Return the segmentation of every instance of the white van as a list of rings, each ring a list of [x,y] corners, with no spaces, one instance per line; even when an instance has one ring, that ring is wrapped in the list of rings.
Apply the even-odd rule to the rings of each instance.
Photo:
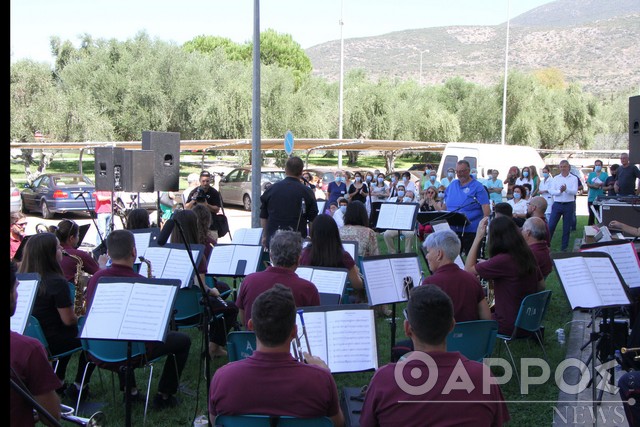
[[[481,182],[489,178],[487,171],[490,169],[498,169],[499,172],[498,179],[504,181],[511,166],[516,166],[520,169],[526,166],[535,166],[539,176],[545,164],[538,152],[533,147],[495,144],[450,142],[445,147],[438,169],[438,179],[440,180],[446,176],[447,169],[451,167],[455,169],[456,163],[460,160],[467,160],[471,168],[475,168],[478,172],[477,177]],[[503,197],[506,197],[506,185],[503,190]]]

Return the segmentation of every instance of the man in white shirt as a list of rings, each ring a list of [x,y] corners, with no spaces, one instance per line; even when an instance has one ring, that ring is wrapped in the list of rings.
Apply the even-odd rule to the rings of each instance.
[[[560,173],[553,178],[549,192],[553,197],[553,202],[549,225],[551,240],[561,216],[563,220],[563,225],[561,249],[564,253],[568,249],[570,233],[572,228],[576,209],[575,197],[578,191],[578,180],[576,176],[570,173],[570,163],[566,160],[562,160],[559,165]]]
[[[414,252],[414,247],[416,235],[415,230],[386,230],[383,234],[383,236],[387,249],[388,254],[394,254],[398,252],[397,249],[400,243],[395,239],[399,239],[400,235],[404,236],[405,244],[405,253],[409,253]],[[392,203],[415,203],[415,194],[412,190],[407,190],[402,197],[399,195]],[[400,194],[401,192],[402,185],[398,185],[398,193]],[[392,202],[390,198],[389,202]]]

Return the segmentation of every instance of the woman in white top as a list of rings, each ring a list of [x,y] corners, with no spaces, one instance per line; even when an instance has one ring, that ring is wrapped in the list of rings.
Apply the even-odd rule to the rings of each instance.
[[[381,201],[386,200],[389,196],[389,186],[385,181],[385,177],[383,173],[379,173],[377,177],[376,181],[371,187],[371,194],[373,201]]]
[[[550,173],[549,168],[545,166],[542,170],[542,176],[539,183],[538,192],[540,196],[544,197],[547,202],[547,208],[545,214],[548,223],[550,219],[551,210],[553,202],[553,196],[549,193],[549,189],[551,188],[553,177]]]
[[[512,206],[513,212],[513,217],[516,223],[521,227],[526,219],[527,209],[528,203],[525,198],[526,194],[526,188],[521,185],[515,185],[513,191],[513,199],[508,200],[508,203]]]
[[[521,172],[521,176],[516,179],[516,185],[530,184],[533,191],[533,179],[531,176],[530,168],[528,166],[524,166],[526,167],[523,167]]]

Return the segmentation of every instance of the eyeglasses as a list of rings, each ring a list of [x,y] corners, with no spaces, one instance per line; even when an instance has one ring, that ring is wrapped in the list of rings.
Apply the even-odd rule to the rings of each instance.
[[[470,171],[470,169],[459,169],[461,170],[456,170],[456,173],[461,173]]]
[[[25,228],[28,224],[27,222],[22,222],[18,223],[15,223],[13,224],[21,228]]]

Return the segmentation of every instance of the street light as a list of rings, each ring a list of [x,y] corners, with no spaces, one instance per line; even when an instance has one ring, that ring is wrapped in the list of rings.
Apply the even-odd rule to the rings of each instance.
[[[420,85],[424,84],[423,83],[422,75],[423,67],[423,54],[425,53],[429,53],[429,50],[427,49],[425,50],[420,52],[420,68],[419,77]]]
[[[506,39],[505,56],[504,77],[503,98],[502,115],[502,119],[501,142],[503,146],[505,144],[506,132],[506,110],[507,90],[508,68],[508,57],[509,39],[510,17],[510,0],[507,0],[507,26]]]
[[[340,27],[340,68],[339,91],[339,120],[338,139],[342,140],[343,136],[343,90],[344,82],[343,78],[344,70],[344,50],[343,27],[344,24],[343,19],[343,9],[344,1],[341,1],[341,15],[339,23]],[[341,169],[342,167],[342,150],[338,149],[338,168]]]

